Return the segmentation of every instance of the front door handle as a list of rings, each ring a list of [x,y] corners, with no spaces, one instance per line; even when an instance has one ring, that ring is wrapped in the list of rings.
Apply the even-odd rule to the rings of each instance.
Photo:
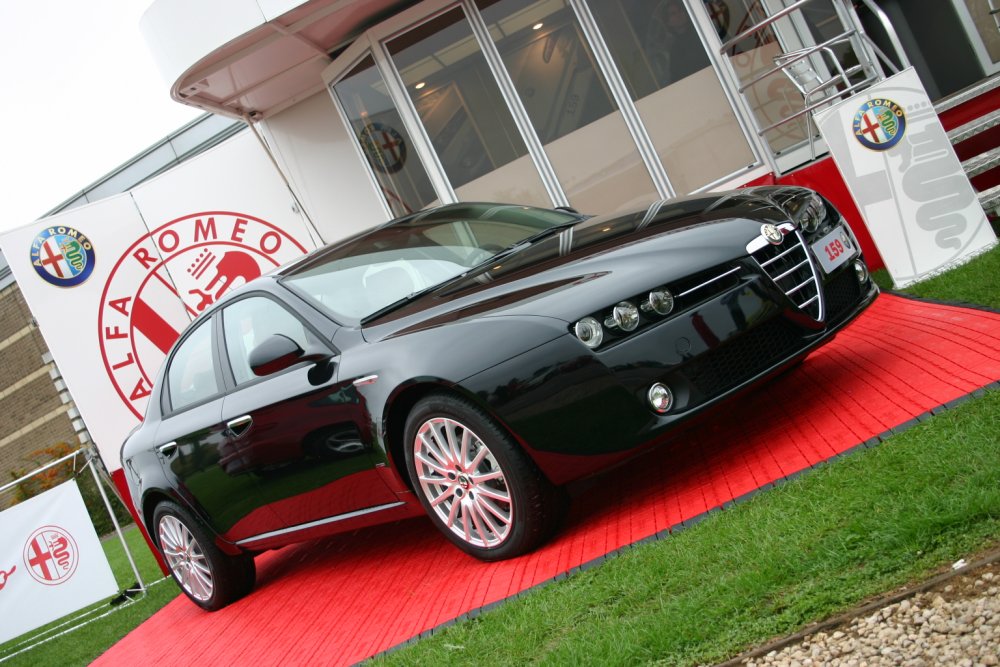
[[[156,447],[156,452],[164,456],[168,457],[174,453],[178,447],[178,443],[176,441],[172,441],[165,444],[160,445]]]
[[[246,433],[252,425],[253,421],[251,415],[245,415],[226,422],[230,432],[236,437],[240,437]]]

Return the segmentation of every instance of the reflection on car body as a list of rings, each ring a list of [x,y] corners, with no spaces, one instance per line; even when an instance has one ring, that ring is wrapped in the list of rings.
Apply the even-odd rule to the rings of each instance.
[[[126,441],[121,454],[134,501],[184,592],[205,609],[216,609],[247,593],[254,583],[253,553],[304,539],[426,513],[449,540],[479,559],[510,558],[534,548],[551,535],[565,506],[560,486],[603,469],[668,436],[693,416],[800,361],[861,312],[877,295],[855,238],[841,216],[815,192],[775,186],[670,200],[633,213],[599,217],[510,205],[455,204],[411,215],[325,248],[232,292],[198,317],[176,343],[157,379],[144,424]]]

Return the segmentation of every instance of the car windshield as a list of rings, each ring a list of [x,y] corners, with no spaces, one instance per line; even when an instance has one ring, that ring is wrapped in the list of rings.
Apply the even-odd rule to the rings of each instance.
[[[336,320],[343,322],[358,322],[409,297],[434,287],[462,274],[526,240],[580,220],[578,214],[513,205],[459,204],[421,213],[372,231],[336,247],[286,274],[281,281],[316,302]]]

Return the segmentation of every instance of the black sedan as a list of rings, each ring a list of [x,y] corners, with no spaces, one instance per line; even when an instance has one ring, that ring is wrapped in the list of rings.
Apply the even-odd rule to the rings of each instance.
[[[216,610],[250,591],[254,581],[253,553],[306,539],[426,512],[446,537],[471,555],[489,560],[513,557],[536,547],[552,532],[565,505],[560,486],[598,472],[664,438],[697,413],[796,364],[859,314],[878,295],[849,226],[830,204],[810,190],[777,186],[664,201],[634,213],[597,217],[511,205],[455,204],[410,215],[320,250],[234,291],[197,318],[174,345],[155,384],[145,419],[121,449],[134,503],[183,591],[199,606]]]

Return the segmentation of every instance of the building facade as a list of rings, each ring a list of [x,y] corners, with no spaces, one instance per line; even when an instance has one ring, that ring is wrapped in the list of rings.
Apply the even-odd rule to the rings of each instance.
[[[15,282],[5,259],[0,254],[0,476],[0,484],[5,484],[31,469],[31,459],[35,452],[62,443],[75,447],[90,440],[84,425],[18,286]],[[7,507],[16,500],[13,492],[0,493],[0,510]]]

